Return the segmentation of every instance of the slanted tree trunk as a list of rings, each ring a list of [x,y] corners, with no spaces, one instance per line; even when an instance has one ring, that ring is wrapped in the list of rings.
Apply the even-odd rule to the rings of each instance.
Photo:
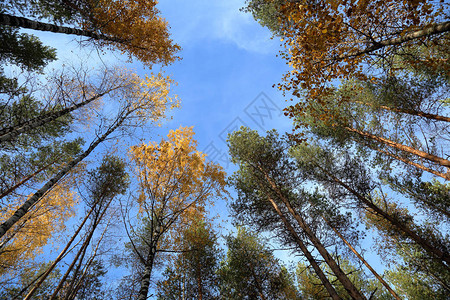
[[[88,234],[86,238],[69,267],[50,298],[52,300],[56,298],[59,292],[73,268],[77,265],[67,292],[67,296],[69,295],[77,278],[78,273],[80,269],[85,255],[88,247],[95,231],[98,225],[103,218],[112,200],[107,203],[105,208],[101,211],[97,213],[92,224],[92,228],[90,229]]]
[[[46,31],[87,37],[98,40],[102,40],[119,43],[124,43],[124,41],[113,37],[97,33],[92,31],[73,28],[40,22],[31,20],[23,17],[19,17],[7,14],[0,13],[0,24],[9,26],[14,27],[18,27],[25,28],[42,31]]]
[[[450,173],[445,174],[432,169],[417,163],[411,161],[384,150],[380,149],[377,148],[376,151],[382,153],[400,161],[415,167],[419,169],[430,173],[443,178],[447,180],[450,180]]]
[[[282,194],[280,190],[273,181],[263,169],[260,166],[259,169],[262,173],[268,182],[271,187],[286,207],[291,215],[292,215],[299,225],[304,231],[310,240],[329,266],[348,293],[353,299],[366,299],[354,285],[349,279],[323,245],[304,220],[294,209],[286,197]]]
[[[13,186],[5,190],[1,191],[0,198],[0,199],[8,195],[18,188],[19,187],[24,184],[29,180],[40,173],[41,172],[49,167],[54,163],[56,162],[56,160],[51,163],[46,165],[46,166],[40,168],[31,174],[23,178]]]
[[[112,126],[100,137],[93,142],[86,151],[81,154],[75,159],[70,162],[59,172],[51,179],[40,189],[23,204],[10,218],[0,225],[0,238],[16,223],[29,211],[30,207],[39,201],[47,191],[48,191],[65,175],[72,170],[73,167],[75,166],[86,157],[101,143],[123,123],[131,112],[123,114],[116,122],[113,126]]]
[[[358,200],[373,211],[373,213],[389,221],[392,225],[400,230],[407,236],[414,241],[419,245],[432,256],[441,260],[447,263],[442,264],[447,268],[449,268],[450,262],[450,257],[449,253],[443,252],[421,237],[414,231],[404,224],[400,222],[395,218],[380,208],[371,201],[362,195],[335,176],[323,168],[317,165],[321,171],[328,175],[331,179],[343,187],[355,196],[356,196]]]
[[[371,266],[347,240],[344,237],[331,223],[329,220],[322,216],[324,220],[329,226],[341,239],[358,258],[372,273],[389,292],[395,299],[400,300],[402,300],[388,284]]]
[[[85,217],[82,222],[77,229],[68,242],[65,247],[60,253],[58,256],[42,275],[38,282],[35,285],[29,292],[25,297],[24,300],[28,300],[32,297],[35,292],[41,285],[52,271],[65,255],[71,245],[77,236],[93,211],[93,208],[91,208],[88,213]]]
[[[421,111],[409,109],[405,109],[397,108],[382,105],[380,106],[376,106],[378,107],[385,110],[403,113],[415,116],[417,116],[433,120],[441,121],[450,122],[450,117],[443,116],[435,114],[427,113]]]
[[[258,291],[258,293],[262,300],[266,300],[266,298],[264,295],[262,285],[260,281],[260,278],[256,275],[255,271],[255,267],[250,258],[248,261],[249,265],[250,263],[250,268],[252,275],[253,278],[255,282],[256,287]],[[245,254],[249,257],[248,251],[244,248]]]
[[[353,128],[346,126],[345,129],[350,132],[356,133],[361,136],[367,138],[371,139],[384,144],[390,147],[406,152],[410,153],[422,158],[426,159],[442,166],[450,168],[450,161],[428,153],[414,148],[409,146],[404,145],[369,133]]]
[[[312,267],[332,299],[337,300],[341,299],[316,261],[299,236],[286,217],[280,209],[277,203],[268,195],[268,200],[271,204],[274,209],[281,219],[283,223],[291,235],[292,236]]]
[[[0,142],[8,141],[21,134],[44,125],[72,112],[73,111],[82,107],[101,97],[106,94],[106,92],[94,96],[84,101],[67,108],[57,111],[48,113],[20,123],[14,126],[6,128],[0,129]]]
[[[349,55],[342,55],[337,58],[338,60],[342,60],[367,54],[388,46],[393,46],[402,44],[402,43],[421,38],[443,33],[450,31],[450,21],[449,21],[429,26],[425,26],[424,28],[403,34],[400,37],[381,41],[375,42],[370,46],[363,50],[355,52]]]

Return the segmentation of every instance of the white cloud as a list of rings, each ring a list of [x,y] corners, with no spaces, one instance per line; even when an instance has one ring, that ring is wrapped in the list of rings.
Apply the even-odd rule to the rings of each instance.
[[[270,39],[271,33],[266,28],[262,28],[249,14],[238,10],[245,5],[245,0],[229,0],[225,1],[213,0],[194,0],[190,1],[170,0],[159,4],[163,16],[168,20],[171,27],[174,39],[182,45],[188,45],[191,43],[201,42],[207,39],[213,40],[218,39],[235,44],[238,47],[247,51],[262,53],[267,53],[276,51],[279,42]]]

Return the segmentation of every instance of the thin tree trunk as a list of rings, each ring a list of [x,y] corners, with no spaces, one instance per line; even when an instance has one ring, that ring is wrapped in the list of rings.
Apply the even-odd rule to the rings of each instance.
[[[47,277],[56,266],[59,262],[62,259],[73,242],[78,235],[84,225],[93,211],[92,207],[85,217],[82,222],[79,226],[76,231],[68,242],[65,247],[54,261],[47,269],[42,275],[38,282],[35,285],[29,292],[25,297],[24,300],[28,300],[32,297],[35,292],[41,285]]]
[[[429,119],[440,121],[450,122],[450,117],[443,116],[435,114],[426,113],[421,111],[405,109],[396,108],[385,106],[377,106],[380,108],[391,111],[403,113],[415,116],[417,116]]]
[[[203,300],[203,294],[202,283],[201,272],[199,268],[197,276],[198,296],[198,300]]]
[[[382,143],[396,149],[410,153],[418,156],[438,164],[442,166],[449,167],[450,169],[450,161],[439,157],[414,148],[409,146],[406,146],[378,136],[353,128],[349,127],[343,127],[348,131],[356,133],[363,137],[369,138]]]
[[[329,221],[329,220],[322,216],[324,220],[333,230],[349,248],[361,261],[372,273],[380,282],[390,293],[395,299],[400,300],[402,300],[401,299],[382,277],[374,270],[371,266],[359,253],[344,237]]]
[[[78,261],[76,268],[72,276],[72,279],[68,288],[66,292],[66,297],[69,295],[77,278],[78,273],[80,269],[85,255],[88,247],[95,231],[98,225],[103,218],[109,206],[112,201],[112,198],[106,205],[104,209],[96,214],[89,233],[71,264],[52,295],[50,299],[51,300],[55,298],[62,287],[67,278],[77,262]],[[99,202],[101,203],[102,198]]]
[[[370,53],[387,46],[393,46],[401,44],[408,41],[437,34],[444,33],[450,31],[450,21],[449,21],[429,26],[425,26],[424,28],[407,33],[400,36],[401,37],[376,42],[371,46],[363,50],[355,52],[349,55],[342,55],[338,57],[338,60],[341,60],[359,56]]]
[[[73,28],[40,22],[31,20],[23,17],[19,17],[6,14],[0,12],[0,24],[14,27],[18,27],[31,29],[35,30],[44,31],[82,36],[92,38],[96,40],[102,40],[119,43],[124,43],[125,41],[91,31]]]
[[[85,252],[90,241],[91,233],[91,231],[88,236],[77,253],[75,257],[69,267],[60,281],[58,285],[51,296],[50,296],[49,300],[52,300],[56,298],[64,283],[66,282],[67,278],[72,270],[75,266],[76,263],[82,254],[84,258],[84,256]]]
[[[266,300],[266,299],[263,293],[263,289],[260,281],[258,277],[255,272],[255,268],[251,261],[250,257],[248,260],[253,278],[254,278],[257,289],[260,296],[262,300]],[[246,249],[244,248],[245,253],[249,258],[249,255]]]
[[[443,178],[447,180],[450,180],[450,173],[445,174],[424,166],[401,157],[384,150],[376,148],[378,149],[374,149],[379,152],[389,156],[402,162],[413,166],[419,169],[430,173]]]
[[[22,133],[29,131],[38,127],[42,126],[59,118],[71,112],[84,106],[101,97],[107,93],[105,92],[92,97],[84,101],[67,108],[54,112],[50,112],[45,114],[23,122],[11,127],[0,129],[0,142],[8,141]]]
[[[59,172],[51,179],[40,189],[23,204],[7,221],[0,225],[0,238],[19,220],[27,213],[31,206],[40,200],[44,194],[48,191],[65,175],[76,165],[86,157],[102,142],[123,123],[131,112],[125,114],[117,120],[116,124],[110,127],[107,132],[100,137],[93,143],[91,144],[89,148],[75,159],[70,162]]]
[[[105,227],[97,244],[92,255],[91,256],[85,266],[82,274],[79,279],[74,276],[77,281],[76,285],[75,286],[71,292],[70,289],[66,295],[65,299],[73,299],[75,298],[78,291],[81,286],[86,275],[96,256],[97,251],[104,236],[109,226],[109,222]]]
[[[273,199],[268,195],[268,199],[272,206],[279,216],[287,229],[296,242],[299,247],[311,265],[327,291],[332,299],[337,300],[341,299],[323,272],[320,267],[299,236],[295,230],[287,219],[281,211],[279,207]]]
[[[421,117],[433,120],[441,121],[450,122],[450,117],[443,116],[435,114],[427,113],[422,111],[411,109],[405,109],[393,107],[382,105],[375,105],[371,103],[360,101],[350,101],[352,102],[371,107],[372,108],[378,109],[379,108],[390,111],[412,115]]]
[[[323,168],[319,166],[320,169],[337,183],[346,189],[355,196],[363,203],[369,208],[373,211],[373,213],[382,217],[387,220],[394,226],[400,230],[406,235],[418,244],[431,255],[445,262],[450,265],[450,257],[448,253],[445,253],[438,249],[432,246],[429,242],[425,240],[421,237],[415,232],[405,225],[401,223],[393,217],[373,203],[367,199],[362,195]],[[445,267],[449,268],[449,265],[443,264]]]
[[[147,257],[145,269],[143,276],[141,280],[141,285],[138,296],[137,300],[146,300],[147,298],[152,270],[153,265],[155,256],[156,254],[156,246],[152,246],[150,250],[149,254]]]
[[[359,291],[349,279],[323,245],[304,220],[294,209],[291,205],[289,201],[284,196],[279,189],[268,175],[261,167],[260,170],[261,171],[272,188],[276,192],[280,199],[285,205],[291,215],[292,215],[299,225],[304,231],[318,251],[324,259],[331,269],[348,293],[353,299],[367,299]]]
[[[58,158],[53,161],[53,162],[46,165],[47,166],[42,167],[33,173],[25,177],[17,183],[12,187],[11,187],[6,190],[2,191],[0,195],[0,199],[8,195],[32,178],[44,170],[49,167],[56,162],[59,158],[58,156]]]

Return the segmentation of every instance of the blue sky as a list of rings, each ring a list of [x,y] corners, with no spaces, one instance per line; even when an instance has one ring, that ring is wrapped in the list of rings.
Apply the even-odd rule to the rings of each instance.
[[[291,121],[282,115],[282,110],[287,104],[279,91],[271,86],[280,81],[282,74],[288,69],[286,63],[277,56],[280,46],[279,39],[271,39],[271,33],[254,21],[251,15],[239,11],[245,4],[243,0],[211,1],[200,0],[192,1],[171,0],[161,2],[158,6],[162,15],[169,23],[173,40],[183,48],[179,54],[182,59],[162,70],[179,84],[173,88],[173,93],[177,94],[181,100],[181,108],[173,111],[173,119],[145,136],[135,136],[134,141],[158,141],[166,136],[170,129],[175,129],[181,126],[194,126],[195,136],[199,144],[199,150],[207,153],[210,159],[222,165],[230,175],[234,168],[227,158],[227,147],[225,141],[227,133],[240,126],[245,125],[262,132],[275,128],[281,132],[290,131]],[[100,65],[102,61],[114,65],[126,64],[130,68],[134,69],[142,76],[151,72],[148,68],[144,69],[139,61],[125,63],[126,59],[117,53],[106,53],[99,57],[96,51],[89,47],[81,47],[73,36],[27,30],[24,31],[38,36],[47,45],[57,48],[58,60],[50,65],[49,69],[58,69],[62,64],[80,61],[88,62],[90,66]],[[219,221],[223,222],[228,216],[225,201],[218,201],[212,209],[211,215],[220,215]],[[87,160],[94,161],[107,146],[103,145]],[[230,222],[221,224],[224,228],[230,228]],[[114,274],[114,277],[120,278],[122,274]],[[158,71],[159,67],[155,66],[153,71]]]

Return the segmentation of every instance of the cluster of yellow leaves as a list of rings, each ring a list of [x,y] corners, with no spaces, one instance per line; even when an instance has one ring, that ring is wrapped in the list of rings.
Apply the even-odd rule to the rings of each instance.
[[[0,267],[0,276],[6,273],[14,272],[15,267],[26,261],[33,259],[38,254],[42,253],[42,249],[47,243],[50,238],[54,237],[54,234],[63,230],[65,221],[74,215],[74,207],[77,201],[76,194],[71,189],[72,183],[68,180],[63,180],[48,193],[26,214],[24,218],[11,229],[9,234],[2,239],[2,244],[6,243],[0,250],[0,259],[3,263]],[[1,211],[0,219],[2,222],[11,216],[26,200],[21,197],[10,203],[6,209]]]
[[[285,40],[285,46],[287,50],[283,55],[295,69],[284,79],[291,79],[290,83],[283,87],[287,89],[307,89],[313,99],[324,91],[322,86],[333,79],[350,77],[364,79],[362,62],[371,64],[370,53],[360,53],[381,41],[399,37],[407,33],[440,20],[444,14],[442,5],[433,8],[429,0],[350,1],[346,0],[329,0],[306,3],[295,1],[287,3],[283,9],[286,21],[282,23]]]
[[[168,64],[179,58],[175,54],[181,48],[172,42],[168,31],[168,24],[163,18],[159,16],[159,12],[156,7],[157,1],[153,0],[101,0],[95,2],[89,21],[82,24],[84,28],[92,30],[97,30],[120,41],[113,45],[124,53],[128,53],[129,59],[133,56],[145,64],[150,65],[153,63],[159,63]]]
[[[167,140],[162,140],[159,144],[154,142],[131,147],[130,156],[136,167],[137,175],[140,181],[141,191],[139,199],[141,210],[148,209],[147,204],[152,202],[152,210],[173,213],[190,206],[201,206],[209,199],[224,192],[225,182],[225,173],[219,165],[206,162],[205,154],[197,150],[197,143],[193,138],[194,133],[191,127],[182,127],[174,131],[170,130]]]
[[[178,97],[175,95],[169,95],[171,85],[175,82],[168,76],[159,73],[156,75],[146,76],[144,80],[135,74],[130,75],[129,80],[133,83],[130,88],[130,92],[128,96],[132,101],[131,110],[133,110],[141,122],[155,122],[165,117],[166,115],[166,109],[171,109],[178,108],[180,104]],[[159,127],[162,124],[158,124]]]
[[[380,58],[396,49],[396,45],[382,47],[378,49],[379,43],[402,37],[408,33],[425,28],[439,22],[445,21],[444,3],[434,3],[429,0],[407,0],[399,1],[395,0],[373,1],[327,0],[323,1],[287,1],[281,10],[284,17],[280,19],[285,49],[282,55],[293,68],[283,78],[283,83],[278,85],[279,90],[292,93],[295,97],[304,98],[300,102],[287,108],[285,114],[292,119],[310,109],[311,102],[321,104],[320,112],[327,109],[323,99],[333,91],[333,86],[337,80],[355,79],[360,80],[374,80],[373,74],[368,74],[368,66],[380,66]],[[403,43],[402,47],[413,44],[417,44],[417,40]],[[395,66],[390,66],[391,70],[395,70]],[[302,124],[296,124],[297,130]],[[418,39],[419,43],[425,39]],[[382,62],[387,65],[387,61]]]

